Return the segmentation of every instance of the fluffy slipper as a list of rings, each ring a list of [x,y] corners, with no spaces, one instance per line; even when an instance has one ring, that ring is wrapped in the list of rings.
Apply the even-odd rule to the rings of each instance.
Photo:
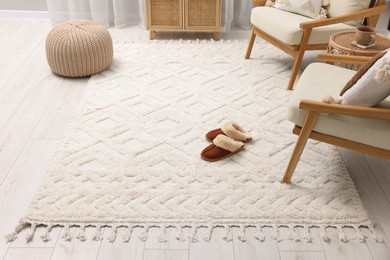
[[[206,140],[210,142],[213,142],[214,138],[216,138],[219,134],[225,135],[235,140],[246,142],[250,141],[252,139],[251,134],[245,131],[241,126],[236,123],[232,122],[230,122],[222,126],[222,128],[215,129],[211,131],[206,134]]]
[[[211,162],[220,160],[232,155],[238,152],[242,149],[244,145],[243,142],[237,141],[234,140],[222,134],[221,134],[214,138],[213,143],[214,144],[211,144],[207,147],[201,152],[201,158],[204,160],[209,161]]]

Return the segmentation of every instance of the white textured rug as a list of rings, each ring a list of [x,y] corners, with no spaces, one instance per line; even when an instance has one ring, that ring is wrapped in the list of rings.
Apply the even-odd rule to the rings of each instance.
[[[245,226],[257,226],[257,239],[264,240],[261,228],[268,225],[274,228],[274,238],[279,240],[278,227],[285,226],[291,228],[289,238],[297,239],[296,227],[303,228],[303,239],[310,241],[308,229],[313,226],[320,227],[322,239],[326,239],[326,226],[340,229],[340,238],[344,239],[343,226],[355,227],[358,239],[365,240],[358,228],[372,225],[352,181],[335,148],[321,143],[309,143],[294,175],[292,185],[283,185],[280,181],[296,140],[291,132],[293,125],[285,120],[287,103],[291,92],[285,90],[293,60],[266,43],[256,43],[252,60],[244,60],[246,42],[202,42],[151,42],[147,44],[129,44],[116,46],[114,63],[110,69],[90,79],[84,98],[58,151],[27,213],[14,233],[9,235],[9,240],[15,239],[17,232],[26,225],[30,226],[29,239],[33,236],[36,226],[45,225],[48,232],[42,239],[47,240],[52,226],[59,225],[65,227],[65,239],[71,239],[70,227],[80,228],[78,238],[85,239],[84,231],[89,225],[97,229],[93,239],[101,239],[100,227],[111,226],[112,232],[108,239],[113,242],[117,232],[123,232],[125,240],[129,240],[133,226],[144,228],[141,239],[147,239],[149,227],[161,227],[160,241],[165,241],[164,230],[171,226],[177,228],[179,240],[184,240],[181,227],[192,228],[191,240],[209,239],[215,226],[225,226],[227,240],[231,239],[230,227],[241,226],[240,240],[245,240]],[[208,144],[203,135],[228,121],[236,121],[252,134],[254,141],[245,144],[245,150],[225,160],[212,163],[201,161],[199,154]]]

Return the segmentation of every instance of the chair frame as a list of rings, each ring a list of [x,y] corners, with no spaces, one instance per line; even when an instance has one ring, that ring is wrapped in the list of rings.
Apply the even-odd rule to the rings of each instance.
[[[253,26],[245,57],[245,59],[249,59],[251,54],[256,36],[258,36],[262,38],[275,46],[294,58],[295,58],[295,61],[287,89],[292,91],[304,54],[306,50],[326,50],[328,47],[328,43],[320,44],[308,44],[313,29],[319,27],[334,24],[346,22],[358,19],[365,19],[365,24],[369,26],[376,27],[379,17],[379,15],[387,10],[387,6],[384,0],[378,0],[373,7],[363,10],[344,15],[321,20],[315,20],[301,23],[299,27],[303,30],[303,34],[300,45],[289,45],[269,35],[255,26]],[[253,0],[254,4],[259,1]]]
[[[302,127],[295,125],[293,133],[299,136],[282,180],[283,183],[290,183],[294,172],[307,142],[308,138],[315,140],[371,155],[389,160],[390,160],[390,150],[380,148],[324,134],[313,131],[319,113],[324,113],[344,115],[390,121],[390,109],[382,108],[335,104],[330,104],[318,101],[308,100],[301,100],[299,108],[308,112],[303,123]],[[328,54],[318,55],[320,60],[334,61],[339,62],[356,64],[360,65],[364,63],[364,60],[370,59],[370,57],[344,56]]]

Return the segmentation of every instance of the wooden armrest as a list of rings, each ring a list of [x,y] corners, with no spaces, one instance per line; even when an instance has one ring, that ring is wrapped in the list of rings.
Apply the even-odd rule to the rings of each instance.
[[[301,100],[299,107],[300,109],[304,110],[322,112],[324,113],[339,114],[352,116],[359,117],[377,119],[386,120],[390,120],[390,109],[378,108],[348,105],[334,104],[329,104],[324,102],[309,100]]]
[[[334,24],[346,22],[358,19],[362,19],[368,17],[377,15],[382,13],[386,11],[387,7],[386,3],[382,3],[375,7],[359,11],[354,12],[349,14],[339,16],[325,19],[321,20],[315,20],[301,23],[300,26],[301,29],[305,29],[324,26]]]
[[[264,6],[266,1],[267,0],[252,0],[253,5],[260,6]]]
[[[363,65],[364,64],[370,60],[372,59],[372,57],[362,56],[346,55],[342,55],[326,53],[321,53],[319,54],[318,55],[318,60],[328,62],[335,62],[351,64]]]

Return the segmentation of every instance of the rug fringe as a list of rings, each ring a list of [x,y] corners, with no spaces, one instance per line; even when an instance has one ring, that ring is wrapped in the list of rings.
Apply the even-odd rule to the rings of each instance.
[[[230,226],[226,225],[224,226],[225,230],[225,234],[222,238],[227,242],[229,242],[233,240],[232,234]]]
[[[342,242],[348,242],[348,238],[347,238],[345,233],[342,228],[344,227],[340,225],[336,225],[337,230],[338,228],[339,234],[339,240]]]
[[[26,242],[30,242],[32,239],[35,233],[36,229],[36,223],[32,223],[30,229],[30,230],[26,235]]]
[[[240,229],[238,236],[238,239],[243,242],[246,242],[247,240],[247,238],[245,234],[245,227],[246,226],[242,225],[241,224]]]
[[[300,239],[296,230],[295,226],[293,225],[289,225],[288,228],[289,226],[289,231],[288,240],[294,241],[295,242],[299,242],[300,240]]]
[[[368,225],[369,230],[371,231],[373,240],[376,242],[380,243],[384,243],[384,236],[381,231],[380,231],[377,229],[372,225]]]
[[[90,227],[95,228],[95,232],[90,239],[97,241],[102,240],[104,236],[102,230],[103,226],[111,228],[110,233],[105,238],[112,243],[116,240],[119,232],[123,232],[122,237],[124,242],[130,241],[134,228],[144,228],[138,237],[142,241],[146,241],[149,237],[149,231],[151,227],[160,229],[157,238],[159,242],[163,243],[168,241],[167,228],[174,228],[176,232],[175,238],[179,241],[183,242],[187,240],[187,235],[184,235],[183,228],[190,228],[189,239],[194,243],[199,241],[198,233],[200,229],[205,230],[200,237],[206,242],[210,241],[214,230],[218,227],[224,228],[224,234],[221,238],[227,242],[233,241],[233,232],[232,228],[238,227],[238,233],[235,238],[243,242],[247,242],[247,227],[256,227],[253,237],[261,243],[267,238],[263,232],[263,228],[267,227],[272,229],[270,237],[278,242],[286,239],[297,242],[302,241],[309,243],[313,240],[310,234],[310,228],[319,228],[320,239],[325,242],[331,241],[327,233],[327,228],[336,228],[338,232],[338,239],[346,244],[349,240],[345,232],[347,227],[355,231],[355,239],[362,243],[366,242],[366,238],[361,229],[366,228],[371,232],[373,241],[380,243],[384,242],[384,234],[371,224],[365,225],[352,224],[348,225],[326,225],[292,224],[288,225],[280,224],[254,224],[227,225],[211,224],[207,225],[203,224],[185,224],[177,225],[167,224],[163,225],[153,224],[149,225],[133,224],[115,224],[111,225],[97,224],[67,224],[56,223],[50,224],[44,223],[28,222],[23,220],[16,226],[14,231],[5,237],[7,242],[11,242],[15,240],[23,229],[27,227],[29,228],[26,234],[26,239],[29,243],[33,238],[36,232],[37,227],[42,226],[47,230],[40,236],[43,242],[50,241],[50,236],[53,226],[61,226],[64,228],[62,237],[65,241],[69,241],[73,238],[71,232],[71,228],[76,228],[78,231],[75,237],[81,241],[85,241],[88,239],[86,235],[86,228]],[[281,228],[287,228],[288,232],[286,236],[282,238],[280,234]]]
[[[16,239],[19,232],[27,225],[28,225],[28,223],[21,221],[20,222],[15,228],[14,232],[10,233],[11,234],[6,235],[6,238],[5,236],[7,242],[11,242],[15,240]]]
[[[320,228],[320,236],[323,242],[328,242],[330,240],[327,234],[325,225],[321,225]]]
[[[109,237],[107,238],[109,242],[113,243],[115,241],[117,234],[117,226],[115,225],[113,225],[111,229],[111,233]]]
[[[362,243],[366,242],[365,241],[365,237],[363,233],[361,231],[359,226],[357,225],[353,225],[353,227],[356,233],[356,239],[360,241]]]
[[[142,241],[147,241],[149,233],[149,226],[145,226],[144,229],[144,231],[139,235],[139,239]]]
[[[42,237],[41,238],[43,242],[47,242],[51,240],[50,237],[50,233],[52,229],[52,225],[50,224],[46,227],[46,232],[40,236]]]
[[[128,242],[130,241],[133,229],[133,226],[131,225],[130,224],[128,228],[127,226],[124,236],[123,234],[123,240],[124,242]]]
[[[279,235],[278,225],[277,227],[277,225],[273,225],[272,227],[273,229],[271,237],[278,242],[280,242],[282,240]]]
[[[160,229],[160,233],[158,237],[158,241],[164,243],[168,241],[168,240],[166,232],[166,226],[161,226]]]
[[[304,225],[303,228],[303,237],[302,235],[303,240],[307,243],[311,243],[312,238],[311,238],[310,234],[310,230],[308,225]]]
[[[261,225],[256,225],[256,233],[254,234],[254,238],[260,241],[261,242],[263,242],[265,239],[265,237],[262,231],[262,229]]]
[[[206,242],[210,242],[212,236],[213,228],[215,228],[211,225],[210,224],[207,228],[207,232],[203,235],[203,240]]]
[[[97,241],[99,241],[103,239],[102,234],[101,227],[102,226],[98,225],[96,226],[96,230],[92,238],[92,240]]]
[[[183,233],[182,227],[180,226],[176,226],[177,236],[176,234],[176,239],[181,242],[187,241],[186,240],[186,239]]]
[[[70,241],[72,237],[71,234],[70,230],[70,226],[69,224],[65,224],[64,229],[64,233],[62,237],[65,241]]]
[[[197,237],[198,226],[194,225],[193,225],[191,229],[190,238],[191,242],[199,242],[198,235]]]
[[[85,225],[81,225],[79,229],[79,231],[77,237],[80,241],[86,241]]]

